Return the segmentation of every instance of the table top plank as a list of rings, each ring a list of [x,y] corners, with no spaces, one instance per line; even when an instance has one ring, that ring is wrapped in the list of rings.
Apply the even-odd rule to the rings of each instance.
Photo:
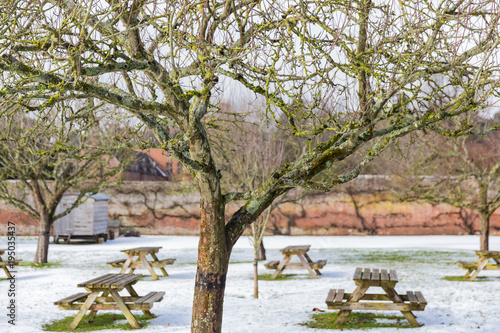
[[[107,286],[111,286],[116,283],[118,283],[124,280],[125,279],[121,276],[120,275],[122,274],[117,274],[117,275],[109,277],[106,279],[93,284],[93,287],[101,287],[105,288]]]
[[[360,267],[356,268],[353,278],[353,280],[360,280],[362,275],[362,268],[358,268]]]
[[[418,305],[418,301],[417,298],[412,291],[407,291],[407,296],[409,301],[411,305]]]
[[[419,303],[423,304],[427,304],[427,302],[423,295],[420,291],[417,291],[416,290],[415,295],[417,298]]]
[[[94,288],[109,289],[123,288],[127,285],[132,284],[138,281],[142,275],[132,274],[107,274],[100,277],[87,281],[81,283],[76,286],[81,287],[92,289]]]
[[[311,245],[291,245],[293,246],[288,246],[279,250],[281,251],[283,255],[288,254],[304,253],[309,251]]]
[[[343,300],[344,294],[344,289],[339,289],[334,299],[334,303],[339,304],[341,304]]]
[[[397,283],[398,281],[398,279],[397,274],[395,270],[390,270],[389,279],[392,283],[393,282]]]
[[[129,249],[121,250],[121,252],[130,253],[156,253],[163,247],[136,247],[138,248],[133,248]]]
[[[380,276],[379,269],[373,269],[372,272],[371,280],[375,281],[379,281],[380,280]]]
[[[103,275],[92,279],[81,283],[76,286],[81,287],[85,284],[91,284],[97,282],[110,276],[115,274],[108,273],[108,274]]]
[[[382,269],[381,272],[381,281],[383,282],[387,282],[389,281],[389,277],[388,273],[386,269]]]
[[[370,280],[371,278],[371,272],[369,268],[365,268],[363,272],[362,279],[363,280]]]
[[[115,281],[111,284],[111,288],[119,288],[124,287],[128,285],[131,285],[137,282],[142,276],[143,275],[135,274],[127,274],[128,276],[119,281]],[[125,274],[121,274],[119,275],[123,275]]]

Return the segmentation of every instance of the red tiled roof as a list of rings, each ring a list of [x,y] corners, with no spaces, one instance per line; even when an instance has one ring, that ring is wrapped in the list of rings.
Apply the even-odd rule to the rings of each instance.
[[[166,151],[160,148],[153,148],[145,150],[143,152],[149,155],[157,164],[161,169],[163,172],[167,172],[167,163],[172,163],[172,159],[171,158]]]

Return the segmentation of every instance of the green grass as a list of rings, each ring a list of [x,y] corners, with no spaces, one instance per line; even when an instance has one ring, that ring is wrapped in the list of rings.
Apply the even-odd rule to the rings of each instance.
[[[336,262],[342,263],[373,264],[398,264],[402,263],[412,265],[418,263],[429,263],[438,262],[442,265],[456,265],[456,259],[467,255],[467,253],[461,253],[446,251],[418,251],[396,250],[380,250],[362,251],[354,249],[350,250],[341,250],[336,252],[340,255]]]
[[[51,268],[60,267],[62,266],[61,262],[56,261],[54,262],[37,264],[33,264],[32,262],[23,261],[21,262],[20,262],[19,266],[37,268]]]
[[[442,278],[443,280],[452,281],[471,282],[483,282],[490,281],[493,279],[491,278],[490,278],[482,276],[476,277],[477,278],[473,281],[470,281],[469,278],[466,278],[462,276],[446,276]]]
[[[306,323],[300,324],[310,328],[327,329],[337,329],[341,330],[348,329],[357,329],[380,328],[410,328],[412,327],[403,316],[388,315],[369,313],[354,312],[350,314],[345,323],[341,325],[335,325],[334,323],[337,317],[337,313],[326,313],[314,314],[311,321]]]
[[[114,329],[131,330],[131,327],[124,315],[109,313],[96,315],[92,323],[89,323],[86,316],[82,319],[77,328],[70,332],[83,332],[110,329]],[[69,331],[68,327],[73,320],[75,316],[70,316],[62,319],[54,321],[48,324],[43,324],[42,329],[46,331],[59,332],[64,332]],[[142,328],[146,327],[150,319],[142,315],[140,316],[135,316]]]
[[[246,263],[246,264],[248,263],[253,264],[253,261],[230,261],[229,264],[241,264]]]
[[[258,279],[264,281],[269,281],[288,280],[301,279],[305,279],[312,278],[308,275],[300,274],[283,274],[279,275],[276,279],[272,280],[271,278],[272,274],[260,274],[259,276],[258,274]]]

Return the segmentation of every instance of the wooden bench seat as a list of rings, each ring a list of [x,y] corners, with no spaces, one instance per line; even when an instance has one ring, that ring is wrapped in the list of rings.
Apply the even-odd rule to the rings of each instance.
[[[267,262],[264,266],[268,269],[277,269],[278,265],[279,265],[280,261],[269,261],[271,262]]]
[[[74,302],[83,301],[91,294],[87,292],[88,293],[79,293],[75,294],[54,302],[55,305],[62,305],[60,306],[66,305],[70,305],[74,303]]]
[[[476,270],[479,266],[479,264],[475,262],[461,261],[457,261],[457,264],[464,269],[469,270]],[[500,270],[500,265],[496,264],[486,264],[482,270]]]
[[[122,299],[130,310],[141,310],[145,311],[150,310],[153,306],[153,302],[161,302],[166,292],[151,292],[142,297],[134,296],[128,296],[122,297]],[[90,293],[79,293],[72,295],[55,302],[53,303],[59,306],[60,309],[65,310],[79,310],[82,306]],[[94,304],[89,307],[90,310],[120,310],[112,296],[105,297],[97,297]]]
[[[146,295],[138,299],[134,302],[137,305],[141,306],[142,311],[143,310],[148,310],[152,308],[154,302],[161,302],[165,294],[165,292],[151,292]]]
[[[317,262],[313,262],[309,263],[311,268],[314,269],[319,269],[323,268],[326,264],[328,260],[318,260]],[[304,265],[301,263],[292,262],[294,263],[287,263],[284,268],[285,269],[304,269]],[[277,269],[279,265],[280,261],[271,261],[263,265],[268,269]]]
[[[318,261],[310,263],[311,268],[314,269],[320,269],[324,267],[326,265],[327,261],[328,260],[318,260]]]
[[[475,265],[475,263],[467,261],[457,261],[457,264],[464,269],[473,269],[477,267],[477,265]]]
[[[0,261],[0,268],[8,267],[9,266],[13,265],[14,266],[18,266],[22,260],[23,259],[16,259],[18,260],[10,261]]]
[[[374,302],[360,302],[350,303],[346,301],[351,297],[351,293],[345,293],[343,289],[331,289],[328,294],[326,299],[326,303],[329,309],[350,310],[384,310],[407,311],[423,311],[428,303],[420,291],[414,291],[416,292],[409,291],[405,294],[397,294],[403,301],[403,303],[387,303],[392,300],[385,294],[365,294],[360,301],[385,301],[384,303]]]
[[[168,258],[170,259],[165,259],[157,261],[149,261],[149,264],[153,267],[163,267],[167,265],[172,265],[176,259],[172,258]],[[114,268],[122,268],[126,260],[127,259],[122,259],[106,263],[111,267]],[[143,263],[140,261],[132,261],[129,267],[134,268],[143,266]]]
[[[169,259],[164,259],[157,261],[150,261],[149,264],[153,267],[163,267],[167,265],[172,265],[176,259],[172,258],[167,258]]]
[[[113,268],[121,268],[125,262],[127,260],[125,259],[121,259],[119,260],[113,261],[111,262],[106,263]]]

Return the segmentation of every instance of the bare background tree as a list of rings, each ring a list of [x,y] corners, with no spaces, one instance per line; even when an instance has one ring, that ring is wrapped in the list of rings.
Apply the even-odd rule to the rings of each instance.
[[[93,105],[85,104],[80,107],[73,107],[61,102],[49,107],[32,107],[28,105],[21,105],[16,101],[6,99],[0,103],[0,176],[0,199],[19,209],[38,221],[39,227],[37,251],[33,264],[47,263],[50,232],[51,227],[54,222],[84,202],[87,197],[100,191],[104,188],[113,185],[112,179],[122,169],[123,163],[114,166],[109,163],[116,149],[116,143],[106,137],[110,134],[98,127],[99,117],[81,117],[84,113],[92,114],[95,108]],[[56,209],[63,196],[70,189],[79,192],[78,198],[66,211],[57,213]]]
[[[220,160],[222,179],[226,185],[236,191],[252,191],[256,189],[265,181],[269,174],[283,165],[286,158],[285,150],[290,153],[292,149],[286,149],[287,143],[280,138],[278,129],[265,123],[259,125],[250,123],[240,120],[237,127],[225,127],[223,131],[224,136],[218,136],[216,155]],[[278,199],[261,215],[250,225],[251,234],[250,238],[254,249],[254,298],[258,298],[258,260],[265,260],[265,249],[262,241],[265,234],[272,209],[276,207],[282,199]],[[245,115],[249,117],[264,118],[260,109]]]
[[[221,332],[225,284],[231,250],[246,228],[281,195],[297,187],[327,191],[333,187],[353,179],[394,140],[420,129],[439,126],[439,121],[491,105],[498,88],[499,11],[497,2],[480,0],[428,2],[320,1],[243,1],[197,0],[193,1],[123,0],[100,1],[94,0],[0,0],[3,15],[0,31],[0,72],[3,76],[0,96],[37,99],[42,103],[60,99],[94,98],[96,102],[122,108],[144,122],[157,139],[155,146],[166,150],[194,176],[199,189],[201,218],[192,323],[192,332]],[[266,105],[266,114],[285,134],[302,140],[307,149],[272,171],[258,187],[250,191],[225,191],[222,187],[220,168],[214,158],[211,135],[225,119],[216,105],[222,94],[233,94],[238,86],[244,99],[252,95]],[[372,143],[365,155],[349,169],[324,182],[317,181],[315,177],[360,150],[368,143]],[[437,108],[428,107],[449,88],[459,93]],[[234,201],[242,202],[236,212],[226,219],[225,206]]]
[[[421,199],[433,203],[445,203],[460,209],[459,214],[466,230],[474,231],[472,211],[479,216],[480,250],[489,250],[489,233],[490,217],[500,206],[500,184],[498,180],[500,173],[500,133],[496,131],[484,133],[484,128],[490,128],[489,124],[493,119],[475,119],[475,121],[465,120],[471,133],[468,137],[449,138],[438,136],[420,136],[420,147],[413,147],[407,168],[408,182],[404,182],[408,190],[406,194],[407,199]]]

